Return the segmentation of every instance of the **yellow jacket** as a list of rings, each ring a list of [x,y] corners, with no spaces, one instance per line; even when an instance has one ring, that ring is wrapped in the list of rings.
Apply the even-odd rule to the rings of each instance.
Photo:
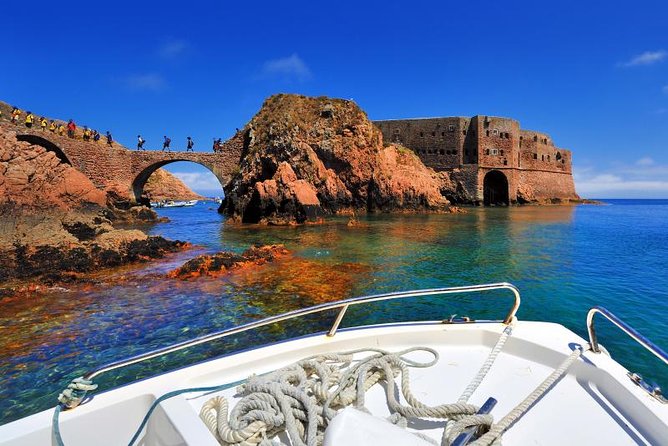
[[[28,114],[25,119],[25,122],[28,123],[33,123],[34,119],[34,115],[32,114]]]

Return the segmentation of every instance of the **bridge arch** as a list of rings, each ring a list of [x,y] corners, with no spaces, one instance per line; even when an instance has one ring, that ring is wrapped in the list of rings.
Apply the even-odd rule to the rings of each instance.
[[[17,134],[16,137],[17,140],[27,142],[34,145],[38,145],[45,148],[47,150],[55,153],[58,158],[64,163],[71,165],[73,164],[68,157],[62,149],[57,145],[51,141],[45,138],[38,135],[30,134]]]
[[[509,185],[508,180],[505,174],[498,170],[492,170],[485,175],[483,182],[483,203],[485,206],[496,205],[509,205]]]
[[[215,165],[209,164],[210,163],[184,158],[174,158],[166,160],[162,160],[151,164],[143,168],[139,172],[134,178],[132,182],[132,193],[134,198],[137,203],[145,204],[146,199],[142,199],[142,197],[145,185],[151,175],[157,170],[169,164],[177,162],[188,162],[197,164],[202,166],[209,170],[218,180],[222,189],[229,180],[228,176],[224,173]]]

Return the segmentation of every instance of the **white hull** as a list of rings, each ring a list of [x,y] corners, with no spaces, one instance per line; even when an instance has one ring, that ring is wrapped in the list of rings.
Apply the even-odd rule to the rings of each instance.
[[[261,374],[280,368],[310,355],[372,347],[395,351],[414,346],[432,347],[440,353],[440,359],[435,366],[424,369],[411,369],[411,381],[414,394],[426,404],[433,405],[455,402],[484,361],[505,326],[499,323],[443,324],[433,323],[398,324],[343,330],[331,337],[321,334],[269,346],[206,362],[93,396],[92,400],[61,414],[61,433],[67,446],[91,445],[102,446],[127,444],[152,402],[161,395],[176,389],[224,384],[246,379],[250,374]],[[588,351],[568,369],[567,374],[512,427],[503,436],[503,444],[553,446],[595,444],[607,445],[668,444],[668,406],[651,397],[627,378],[627,370],[605,354]],[[511,410],[551,373],[572,351],[572,344],[587,345],[586,341],[560,325],[548,323],[519,321],[488,375],[470,399],[471,404],[481,405],[491,395],[499,401],[491,413],[497,421]],[[186,394],[164,401],[151,418],[140,442],[144,445],[185,445],[214,446],[218,444],[198,416],[201,406],[215,394]],[[27,446],[51,444],[51,422],[53,411],[49,410],[0,427],[0,446]],[[366,406],[374,415],[385,416],[389,414],[384,393],[378,385],[368,392]],[[426,420],[409,426],[409,431],[419,431],[440,442],[443,422]],[[232,399],[230,407],[235,405],[234,389],[219,392]]]
[[[198,200],[190,200],[188,201],[176,201],[156,202],[152,202],[151,205],[152,207],[163,208],[186,207],[195,206],[198,202]]]

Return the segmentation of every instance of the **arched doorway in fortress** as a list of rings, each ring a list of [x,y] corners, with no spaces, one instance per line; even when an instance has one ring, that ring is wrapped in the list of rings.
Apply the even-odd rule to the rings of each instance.
[[[134,198],[137,203],[148,204],[146,199],[142,198],[145,186],[151,175],[164,166],[175,163],[183,163],[192,164],[203,167],[213,175],[218,181],[220,189],[215,195],[223,195],[223,188],[229,179],[222,175],[216,172],[215,168],[204,163],[185,159],[170,159],[154,163],[142,169],[132,182],[132,193]],[[184,183],[192,188],[185,180]]]
[[[49,151],[54,152],[59,159],[64,163],[71,165],[73,164],[61,148],[49,140],[40,136],[32,134],[17,134],[16,137],[17,140],[27,142],[34,145],[38,145],[44,148]]]
[[[500,170],[492,170],[485,175],[483,182],[483,205],[488,206],[501,205],[505,206],[509,205],[509,186],[507,177]]]

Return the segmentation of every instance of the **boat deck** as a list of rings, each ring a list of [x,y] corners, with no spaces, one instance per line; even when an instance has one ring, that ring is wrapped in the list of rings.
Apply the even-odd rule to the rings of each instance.
[[[394,324],[338,331],[335,336],[315,335],[233,355],[183,369],[94,396],[91,401],[61,415],[61,433],[67,446],[95,444],[97,446],[127,444],[152,402],[160,396],[175,389],[218,385],[243,380],[251,374],[263,374],[288,365],[306,357],[327,352],[339,352],[372,347],[394,352],[416,346],[431,347],[439,352],[440,360],[430,368],[410,368],[412,392],[425,404],[434,405],[455,402],[483,363],[505,326],[500,323],[443,324],[426,323]],[[588,351],[572,365],[567,374],[516,423],[502,436],[505,445],[537,445],[592,444],[621,445],[668,445],[668,406],[651,397],[626,376],[627,371],[604,353],[598,354]],[[489,396],[499,401],[491,412],[497,422],[528,395],[570,354],[576,345],[586,346],[587,342],[562,326],[550,323],[519,321],[489,373],[470,399],[471,404],[482,405]],[[231,409],[237,400],[234,387],[217,393],[181,395],[163,402],[151,418],[140,442],[144,445],[217,445],[216,441],[199,419],[199,411],[204,403],[217,394],[229,397]],[[0,445],[24,445],[49,444],[52,410],[0,427]],[[384,390],[376,385],[367,394],[366,406],[375,416],[389,416]],[[422,432],[440,443],[444,421],[423,419],[410,422],[408,430]],[[423,351],[409,354],[412,359],[428,360],[432,357]]]

